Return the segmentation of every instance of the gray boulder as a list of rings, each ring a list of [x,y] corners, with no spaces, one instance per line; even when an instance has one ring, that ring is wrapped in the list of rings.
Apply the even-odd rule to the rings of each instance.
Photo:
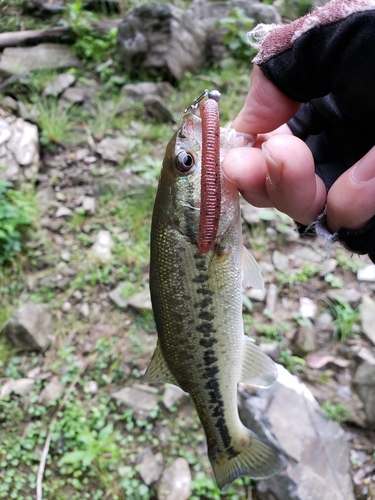
[[[138,75],[140,71],[145,70],[154,77],[160,77],[164,80],[174,82],[179,81],[186,71],[195,72],[205,63],[205,33],[191,17],[188,13],[170,4],[157,4],[144,5],[129,12],[119,26],[117,40],[117,50],[121,62],[125,70]]]
[[[356,369],[353,379],[353,388],[363,402],[367,421],[369,427],[375,428],[375,364],[368,362],[362,362]]]
[[[286,468],[276,475],[257,483],[257,497],[261,500],[343,500],[354,500],[350,471],[349,448],[343,429],[336,423],[327,418],[306,386],[284,368],[278,364],[279,378],[271,388],[259,390],[252,397],[240,392],[240,414],[244,424],[262,437],[268,439],[277,446],[285,457]]]
[[[0,76],[25,75],[35,70],[67,68],[72,67],[76,67],[80,65],[80,61],[77,57],[73,55],[69,46],[61,44],[47,43],[43,43],[33,47],[22,47],[8,48],[4,49],[3,53],[0,60]]]
[[[255,23],[281,23],[281,17],[276,8],[272,5],[267,5],[257,0],[244,0],[218,1],[212,2],[205,0],[194,0],[189,9],[190,16],[200,22],[205,29],[213,29],[217,21],[225,17],[236,8],[241,8],[248,17],[254,19]]]
[[[189,465],[185,458],[179,457],[173,462],[171,466],[165,469],[159,484],[157,495],[158,500],[186,500],[190,498],[191,494],[190,488],[191,480],[191,473]]]
[[[17,118],[10,116],[8,117],[0,117],[0,178],[3,178],[14,181],[20,180],[20,178],[32,179],[36,177],[39,169],[39,146],[38,129],[35,125],[26,121],[21,118]]]
[[[171,84],[167,82],[140,82],[133,84],[127,84],[122,87],[121,94],[123,97],[134,100],[139,100],[143,101],[151,95],[156,96],[163,98],[169,97],[173,93],[173,88]]]
[[[11,343],[16,347],[26,351],[39,350],[43,350],[47,348],[50,343],[49,337],[52,327],[52,316],[47,304],[36,304],[32,302],[26,302],[6,324],[2,332]]]

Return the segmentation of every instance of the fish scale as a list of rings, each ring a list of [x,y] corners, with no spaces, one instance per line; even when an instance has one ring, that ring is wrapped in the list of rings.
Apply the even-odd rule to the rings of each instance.
[[[199,229],[201,157],[200,153],[201,127],[195,116],[188,114],[183,117],[180,129],[167,146],[153,212],[151,236],[150,288],[154,314],[158,335],[158,344],[145,376],[148,382],[172,382],[190,394],[206,434],[209,456],[219,487],[224,491],[235,478],[245,475],[256,478],[268,477],[282,468],[282,463],[273,447],[261,440],[241,423],[237,407],[237,386],[240,381],[251,382],[264,388],[275,380],[276,369],[271,359],[266,356],[244,335],[242,316],[242,281],[245,275],[255,276],[256,283],[262,282],[255,261],[243,248],[239,196],[235,187],[226,182],[221,174],[222,203],[217,235],[213,247],[206,253],[200,253],[197,242]],[[191,160],[192,170],[178,169],[181,150],[186,153]],[[251,268],[249,272],[243,270],[244,263]]]

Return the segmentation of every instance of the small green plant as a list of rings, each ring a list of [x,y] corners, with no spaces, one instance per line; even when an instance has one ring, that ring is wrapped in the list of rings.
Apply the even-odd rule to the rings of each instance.
[[[348,337],[352,335],[355,328],[356,323],[359,317],[359,309],[353,309],[349,303],[341,301],[336,302],[331,305],[331,310],[335,318],[334,323],[334,336],[338,337],[341,342],[345,342]]]
[[[0,266],[13,261],[18,253],[22,250],[23,243],[27,234],[34,222],[37,214],[32,194],[29,192],[23,192],[13,189],[12,183],[4,179],[0,179]]]
[[[320,270],[320,267],[308,262],[303,267],[300,271],[296,273],[292,273],[283,271],[278,274],[278,280],[281,286],[286,285],[292,286],[298,283],[304,283],[308,282],[310,278],[317,274]]]
[[[247,32],[253,28],[254,24],[254,19],[248,17],[243,10],[243,9],[236,7],[228,16],[221,19],[218,23],[218,28],[225,31],[223,38],[224,43],[228,49],[231,56],[237,59],[247,61],[251,60],[255,56],[255,51],[251,47],[247,39]]]
[[[296,373],[302,371],[306,365],[306,361],[302,358],[298,356],[293,355],[290,349],[286,348],[285,343],[282,347],[282,351],[280,355],[280,361],[284,364],[286,369],[292,373]]]
[[[88,467],[95,460],[99,462],[106,456],[110,455],[113,460],[118,460],[119,452],[117,444],[113,436],[114,429],[113,422],[105,426],[97,433],[86,429],[77,436],[77,441],[81,444],[82,448],[74,451],[65,453],[59,462],[60,465],[65,464],[70,464],[76,467]]]
[[[356,255],[351,255],[345,250],[339,248],[336,252],[336,259],[342,268],[342,269],[351,271],[355,274],[360,268],[365,266],[365,263],[360,261],[360,256]]]
[[[76,1],[67,3],[67,8],[69,24],[76,38],[71,50],[81,59],[86,62],[92,61],[96,63],[102,62],[108,57],[109,53],[114,47],[116,43],[117,28],[113,28],[104,34],[99,34],[95,32],[90,22],[92,15],[91,13],[83,10],[83,1]]]
[[[343,280],[340,277],[336,276],[332,273],[328,273],[324,278],[326,282],[330,284],[331,288],[335,289],[339,289],[343,288],[344,284]]]
[[[344,405],[340,403],[336,404],[333,403],[329,401],[327,401],[322,404],[322,407],[325,412],[330,419],[338,422],[344,422],[348,420],[350,416],[347,410]]]
[[[72,124],[71,106],[62,107],[57,98],[53,97],[41,97],[36,95],[32,97],[35,103],[38,113],[37,123],[41,131],[40,139],[41,145],[68,143],[71,138]]]

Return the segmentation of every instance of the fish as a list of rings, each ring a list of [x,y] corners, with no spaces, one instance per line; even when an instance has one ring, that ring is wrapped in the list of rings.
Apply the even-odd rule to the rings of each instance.
[[[201,252],[198,245],[201,201],[202,141],[202,119],[187,108],[181,119],[178,130],[167,145],[152,215],[150,250],[150,291],[158,338],[156,348],[143,379],[149,383],[169,383],[177,385],[191,396],[206,436],[208,453],[216,481],[222,493],[227,491],[233,481],[243,476],[259,479],[272,476],[283,468],[283,462],[276,448],[256,435],[240,421],[237,403],[237,388],[240,381],[258,387],[270,387],[277,377],[276,365],[244,332],[242,314],[242,302],[243,284],[257,288],[263,288],[263,279],[256,260],[242,244],[242,225],[238,189],[223,176],[220,168],[220,214],[213,246],[207,251]],[[248,137],[231,129],[220,129],[220,161],[230,148],[249,142]]]

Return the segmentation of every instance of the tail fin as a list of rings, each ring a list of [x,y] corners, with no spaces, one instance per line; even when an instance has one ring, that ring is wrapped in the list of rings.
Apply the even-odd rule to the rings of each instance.
[[[285,466],[277,451],[272,446],[264,442],[251,431],[246,429],[247,435],[245,439],[241,439],[239,447],[237,442],[233,447],[237,452],[237,455],[233,456],[227,452],[210,459],[218,486],[223,493],[227,491],[234,480],[240,477],[245,476],[255,479],[260,479],[269,477],[277,473]]]

